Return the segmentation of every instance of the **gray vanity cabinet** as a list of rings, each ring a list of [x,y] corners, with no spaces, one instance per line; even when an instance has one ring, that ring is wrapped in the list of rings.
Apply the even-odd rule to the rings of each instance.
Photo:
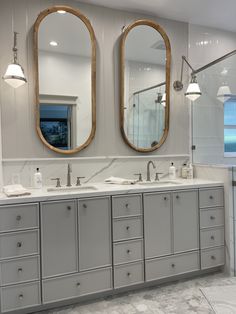
[[[107,266],[111,266],[112,262],[112,255],[111,232],[111,212],[110,197],[98,197],[100,198],[86,199],[82,199],[78,200],[78,216],[79,248],[79,269],[80,271]]]
[[[159,193],[161,194],[153,193],[144,194],[144,212],[145,246],[145,257],[150,258],[167,255],[171,254],[171,197],[170,193]]]
[[[65,201],[61,201],[41,202],[41,232],[42,276],[43,278],[76,272],[78,269],[77,230],[77,220],[76,201],[72,200]]]
[[[187,251],[199,249],[199,224],[198,201],[198,190],[191,190],[189,191],[177,192],[172,194],[173,202],[173,245],[174,253],[179,253]]]

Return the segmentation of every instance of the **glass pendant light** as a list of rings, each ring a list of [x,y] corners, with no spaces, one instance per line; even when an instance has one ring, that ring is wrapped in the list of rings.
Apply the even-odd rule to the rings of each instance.
[[[185,93],[185,96],[192,101],[194,101],[202,95],[201,90],[200,92],[200,88],[197,82],[196,76],[194,74],[191,78],[191,80],[189,85]]]
[[[219,87],[217,94],[217,99],[223,103],[227,101],[227,100],[231,98],[232,94],[230,89],[228,85],[223,85]]]
[[[9,64],[6,71],[5,75],[3,76],[3,80],[7,83],[14,88],[17,88],[21,86],[27,82],[26,77],[25,79],[24,71],[20,64],[18,63],[17,56],[17,32],[14,32],[14,46],[12,50],[13,50],[13,63]]]

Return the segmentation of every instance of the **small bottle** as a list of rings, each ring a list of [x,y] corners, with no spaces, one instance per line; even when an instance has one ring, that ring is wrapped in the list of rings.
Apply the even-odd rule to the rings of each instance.
[[[176,169],[173,162],[171,162],[171,166],[169,168],[169,179],[171,180],[175,180],[176,178]]]
[[[187,174],[187,179],[193,179],[193,167],[191,163],[189,163]]]
[[[181,169],[181,177],[187,179],[188,169],[187,165],[188,164],[184,163]]]
[[[39,170],[39,168],[37,168],[35,173],[34,174],[34,187],[39,189],[42,188],[42,175]]]

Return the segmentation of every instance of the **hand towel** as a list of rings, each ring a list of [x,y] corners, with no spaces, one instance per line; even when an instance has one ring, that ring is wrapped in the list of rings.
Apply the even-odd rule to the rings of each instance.
[[[115,177],[112,176],[106,179],[105,180],[106,183],[114,184],[123,185],[131,185],[136,183],[138,181],[136,180],[127,179],[123,178]]]
[[[7,185],[3,187],[3,191],[8,197],[12,197],[26,195],[30,195],[31,193],[20,184],[17,184],[13,185]]]

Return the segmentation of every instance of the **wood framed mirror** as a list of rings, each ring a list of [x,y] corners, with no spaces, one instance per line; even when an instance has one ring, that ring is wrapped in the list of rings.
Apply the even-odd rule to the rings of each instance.
[[[128,26],[123,32],[120,44],[120,126],[122,135],[126,143],[133,149],[139,152],[150,152],[156,150],[163,144],[167,137],[169,128],[170,84],[171,49],[169,39],[163,28],[154,22],[149,20],[138,20]]]
[[[96,43],[94,31],[90,22],[79,10],[66,6],[53,6],[41,12],[38,17],[34,25],[34,50],[36,85],[36,129],[39,136],[42,141],[47,147],[55,152],[63,154],[72,154],[80,151],[89,145],[94,137],[96,128]]]

